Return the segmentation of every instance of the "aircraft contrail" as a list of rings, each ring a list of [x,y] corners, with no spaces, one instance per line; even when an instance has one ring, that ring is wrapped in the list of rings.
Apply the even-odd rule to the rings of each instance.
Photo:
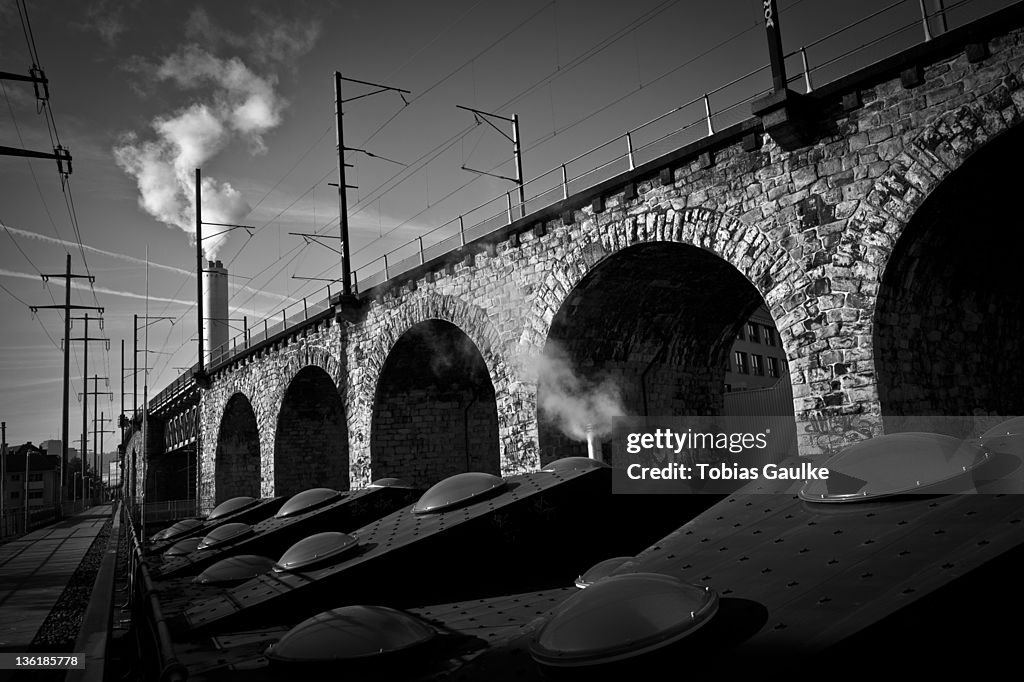
[[[0,225],[12,235],[16,235],[69,248],[79,248],[79,243],[65,240],[9,226],[1,220]],[[82,248],[90,252],[132,263],[142,265],[146,264],[145,260],[125,254],[104,250],[81,243]],[[235,284],[229,281],[229,287],[261,295],[281,301],[293,301],[292,297],[265,291],[246,285]],[[150,261],[150,267],[192,277],[196,276],[194,272],[186,269],[165,265]],[[157,300],[151,296],[151,300]]]
[[[142,300],[146,300],[146,296],[142,294],[138,294],[134,292],[120,291],[94,285],[93,289],[98,293]],[[0,276],[4,276],[39,281],[41,275],[14,271],[0,268]],[[192,301],[161,297],[151,295],[147,298],[152,302],[162,302],[178,304],[185,306],[191,306],[195,303]],[[51,277],[48,282],[62,287],[65,286],[64,280],[56,277]],[[83,291],[89,291],[88,287],[73,284],[71,288]]]

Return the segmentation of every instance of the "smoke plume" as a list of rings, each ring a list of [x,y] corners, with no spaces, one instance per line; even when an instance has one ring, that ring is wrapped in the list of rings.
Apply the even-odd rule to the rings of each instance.
[[[143,64],[135,70],[149,74],[156,84],[170,84],[189,94],[192,101],[171,114],[156,116],[151,123],[152,135],[145,139],[133,132],[125,134],[113,151],[117,164],[136,180],[140,193],[139,204],[146,212],[167,225],[177,227],[195,238],[195,200],[194,173],[230,145],[241,141],[253,155],[267,152],[263,136],[280,124],[285,101],[275,92],[277,77],[272,73],[258,75],[238,57],[223,59],[196,45],[188,45],[156,64]],[[320,32],[316,22],[287,22],[256,12],[258,30],[246,37],[217,27],[205,12],[192,13],[187,32],[214,45],[262,46],[253,59],[269,67],[285,59],[293,60],[310,49]],[[205,176],[201,182],[203,222],[238,224],[252,209],[233,185]],[[220,236],[202,240],[207,258],[214,259],[227,236]],[[216,227],[206,231],[209,235],[224,230]]]
[[[523,359],[526,365],[527,376],[537,379],[538,406],[541,418],[555,426],[568,437],[578,441],[586,441],[588,429],[601,439],[612,435],[615,417],[625,416],[619,386],[611,378],[592,379],[579,375],[574,369],[570,359],[564,349],[554,341],[548,341],[542,353]]]

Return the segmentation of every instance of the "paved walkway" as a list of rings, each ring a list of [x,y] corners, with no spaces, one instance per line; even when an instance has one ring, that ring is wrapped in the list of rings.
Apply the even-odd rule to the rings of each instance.
[[[93,507],[50,526],[33,532],[0,546],[0,651],[16,652],[26,651],[33,638],[62,593],[69,580],[112,512],[112,506],[108,503]]]

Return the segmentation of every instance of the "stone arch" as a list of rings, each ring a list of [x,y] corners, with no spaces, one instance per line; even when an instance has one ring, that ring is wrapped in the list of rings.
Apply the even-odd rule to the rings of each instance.
[[[371,425],[374,398],[383,368],[390,352],[401,337],[416,325],[432,320],[440,320],[451,324],[468,337],[482,358],[495,393],[498,417],[499,451],[502,475],[506,475],[526,470],[537,465],[532,449],[516,430],[513,416],[516,405],[508,390],[516,381],[509,347],[483,309],[457,296],[439,294],[422,287],[397,303],[385,302],[372,308],[364,323],[368,336],[366,344],[353,344],[350,350],[350,366],[355,368],[348,384],[349,430],[353,437],[351,464],[352,486],[368,484],[372,477],[370,450]]]
[[[870,429],[876,433],[885,429],[880,414],[890,411],[880,396],[890,389],[879,384],[892,380],[878,354],[880,341],[877,328],[879,295],[895,252],[915,217],[944,185],[945,181],[984,147],[998,144],[997,138],[1020,127],[1024,108],[1019,77],[1011,73],[992,89],[982,90],[969,102],[935,116],[933,120],[892,154],[889,167],[875,182],[848,219],[830,264],[841,268],[858,282],[836,292],[835,278],[821,278],[825,296],[845,296],[845,308],[856,312],[859,320],[858,339],[871,339],[870,345],[860,345],[837,353],[821,363],[823,371],[840,367],[848,381],[852,402],[859,403],[862,413],[874,415]]]
[[[336,388],[341,384],[341,362],[325,348],[311,344],[304,340],[300,340],[298,351],[290,355],[281,370],[279,378],[279,390],[282,395],[297,374],[305,368],[311,366],[316,367],[324,371],[334,384]]]
[[[629,246],[644,243],[671,242],[695,246],[710,252],[733,266],[757,289],[776,317],[784,311],[783,302],[793,291],[801,289],[809,283],[800,265],[785,249],[774,245],[764,232],[768,227],[743,222],[726,214],[702,208],[675,209],[657,205],[644,214],[630,216],[599,230],[585,224],[573,244],[573,248],[532,293],[528,304],[531,311],[528,322],[520,338],[520,347],[537,350],[543,346],[556,312],[574,288],[601,262]],[[787,352],[791,352],[795,341],[780,327]]]
[[[890,245],[879,265],[877,298],[873,302],[873,334],[879,400],[886,430],[939,430],[958,436],[968,435],[973,427],[973,414],[1012,415],[1024,413],[1024,396],[1018,388],[1024,381],[1024,370],[1019,360],[1024,332],[1024,297],[1020,296],[1019,253],[1007,244],[1008,226],[1020,222],[1015,203],[1010,199],[1019,188],[1019,159],[1024,150],[1024,127],[1018,123],[986,126],[984,113],[964,106],[921,136],[918,144],[935,144],[934,150],[946,149],[944,165],[949,171],[918,182],[920,189],[905,202],[910,213],[897,217]],[[916,419],[929,414],[963,419]],[[949,138],[953,124],[958,124],[962,134]],[[902,177],[917,176],[910,169]],[[936,143],[939,132],[947,137]]]
[[[450,322],[433,319],[415,324],[394,343],[380,373],[374,397],[370,437],[373,479],[396,475],[424,488],[452,475],[467,471],[500,474],[500,460],[497,407],[494,388],[484,359],[468,336]]]
[[[261,493],[261,458],[260,437],[256,414],[249,397],[244,392],[234,392],[225,403],[219,422],[216,438],[216,452],[214,462],[214,505],[233,497],[240,496],[260,497]]]
[[[281,393],[274,433],[274,458],[273,471],[274,495],[291,495],[311,487],[330,487],[345,490],[349,486],[348,438],[346,426],[344,403],[331,370],[337,371],[338,364],[325,353],[316,350],[308,351],[299,357],[291,357],[282,373]]]
[[[532,294],[530,319],[520,338],[521,347],[538,354],[553,340],[559,341],[558,316],[569,305],[581,285],[586,286],[622,254],[684,246],[692,249],[691,266],[699,261],[710,265],[720,276],[732,275],[732,282],[744,298],[734,310],[706,330],[705,342],[715,357],[704,360],[708,375],[699,381],[710,402],[685,408],[679,400],[664,402],[662,414],[678,413],[679,408],[712,414],[721,409],[725,364],[731,361],[732,339],[751,313],[764,302],[775,322],[784,354],[777,357],[781,365],[803,353],[808,340],[792,337],[788,314],[798,303],[791,295],[809,286],[802,268],[788,252],[770,239],[759,225],[746,223],[719,212],[698,208],[675,210],[667,206],[656,206],[644,214],[630,216],[597,229],[585,220],[571,250]],[[636,401],[651,409],[647,373],[627,366],[648,350],[653,354],[646,362],[682,362],[682,356],[695,350],[682,350],[680,336],[647,324],[646,337],[633,348],[639,354],[626,363],[624,355],[632,353],[620,347],[607,349],[606,358],[595,369],[598,376],[607,373],[609,361],[616,367],[611,373],[624,373],[623,399],[631,401],[630,392],[640,394]],[[551,427],[538,418],[538,442],[544,441],[544,461],[562,456],[586,454],[584,445],[559,437]],[[793,398],[787,390],[782,399],[784,416],[793,415]],[[659,273],[671,272],[670,259],[661,258]],[[667,384],[661,388],[682,394],[682,383],[671,389]],[[636,272],[644,272],[648,265],[638,265]],[[535,402],[537,398],[537,385],[532,386]],[[640,413],[635,409],[626,409],[631,415]],[[618,309],[623,306],[609,303],[610,308]],[[568,365],[575,364],[570,352]]]

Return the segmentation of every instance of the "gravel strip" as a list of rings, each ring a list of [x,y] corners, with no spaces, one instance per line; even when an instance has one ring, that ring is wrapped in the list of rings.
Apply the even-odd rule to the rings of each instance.
[[[31,648],[32,652],[71,652],[78,636],[84,614],[87,608],[112,528],[112,518],[109,518],[86,553],[64,590],[32,641]]]

